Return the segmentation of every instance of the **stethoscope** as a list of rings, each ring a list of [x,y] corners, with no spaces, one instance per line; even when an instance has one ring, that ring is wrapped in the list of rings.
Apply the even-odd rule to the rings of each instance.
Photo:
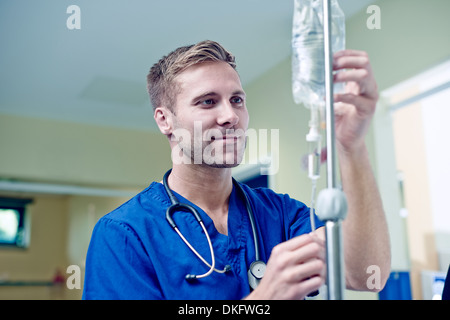
[[[192,274],[187,274],[185,277],[186,280],[191,281],[195,279],[204,278],[208,276],[213,272],[221,273],[225,273],[231,270],[231,266],[227,265],[221,270],[215,269],[215,256],[210,237],[199,214],[195,208],[188,204],[180,203],[175,196],[169,187],[167,179],[172,170],[171,168],[163,177],[163,184],[166,192],[171,202],[171,204],[166,211],[166,218],[171,227],[174,229],[183,241],[189,248],[209,269],[206,273],[198,275]],[[179,230],[176,224],[172,218],[172,216],[177,210],[189,212],[193,214],[195,218],[202,228],[207,239],[211,255],[211,264],[208,263],[193,247],[182,234]],[[255,260],[251,264],[248,271],[248,278],[251,289],[255,289],[264,275],[266,264],[262,261],[260,259],[258,240],[255,222],[253,212],[250,203],[246,194],[240,185],[233,178],[233,183],[234,185],[244,197],[247,211],[251,225],[255,249]]]

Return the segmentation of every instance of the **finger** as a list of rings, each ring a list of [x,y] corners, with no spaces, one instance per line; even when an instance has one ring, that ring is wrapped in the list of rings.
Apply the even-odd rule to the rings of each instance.
[[[349,111],[350,113],[353,108],[354,110],[354,106],[346,103],[340,102],[335,102],[334,107],[334,112],[335,116],[342,116],[348,113]]]
[[[370,67],[370,62],[368,57],[366,56],[344,56],[336,58],[333,61],[333,70],[337,70],[349,68],[362,68],[369,69]]]
[[[295,238],[285,242],[280,245],[276,246],[272,251],[270,259],[275,259],[278,265],[285,267],[294,266],[302,264],[312,259],[317,259],[325,261],[326,258],[324,241],[323,241],[317,237],[313,237],[312,235],[303,235],[303,236]],[[295,239],[297,241],[291,241]]]
[[[338,58],[344,56],[368,56],[367,52],[360,50],[349,49],[345,49],[336,52],[333,54],[333,58]]]
[[[355,106],[358,111],[366,112],[370,112],[374,111],[375,107],[375,105],[371,99],[364,96],[352,94],[350,93],[347,93],[343,94],[335,94],[334,97],[334,102],[337,102],[336,103],[340,102],[344,103],[344,107],[349,107],[345,105],[351,105]]]
[[[305,234],[298,236],[284,242],[276,246],[274,249],[280,249],[280,251],[292,251],[297,249],[313,241],[313,239],[310,234]]]
[[[309,294],[320,289],[320,287],[324,284],[325,280],[319,277],[313,277],[309,279],[301,282],[297,285],[296,289],[297,293],[297,299],[303,299]]]
[[[296,263],[302,263],[311,259],[319,259],[325,261],[326,257],[325,256],[325,246],[317,242],[312,242],[294,251],[293,252],[293,262]]]
[[[348,81],[360,82],[364,81],[369,75],[369,71],[366,69],[351,69],[353,70],[348,70],[339,72],[335,74],[334,73],[333,79],[334,77],[334,82],[350,82]]]
[[[326,259],[326,255],[325,248],[324,244],[314,241],[307,244],[289,253],[289,256],[282,257],[286,265],[300,265],[305,263],[311,260],[320,260],[324,262]]]
[[[323,246],[325,246],[325,239],[320,237],[319,234],[320,230],[325,227],[321,227],[323,228],[319,228],[314,231],[308,234],[313,238],[311,239],[317,242]]]
[[[302,264],[289,269],[290,273],[289,278],[291,282],[299,282],[307,280],[313,277],[318,277],[325,278],[326,270],[326,265],[324,261],[319,259],[312,259]]]
[[[313,277],[301,283],[302,291],[303,289],[306,293],[307,291],[307,295],[316,291],[320,289],[325,283],[325,279],[321,277]]]

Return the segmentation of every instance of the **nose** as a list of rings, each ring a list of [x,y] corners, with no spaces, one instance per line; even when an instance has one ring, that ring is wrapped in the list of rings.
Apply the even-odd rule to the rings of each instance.
[[[239,122],[239,117],[236,112],[236,110],[233,106],[229,101],[224,101],[226,102],[222,103],[222,107],[218,109],[219,113],[217,119],[217,123],[221,126],[232,127],[238,124]]]

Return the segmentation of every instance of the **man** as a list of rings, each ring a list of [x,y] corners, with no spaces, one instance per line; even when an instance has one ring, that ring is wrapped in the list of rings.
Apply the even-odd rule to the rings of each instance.
[[[232,181],[231,169],[242,160],[249,117],[246,107],[246,97],[235,68],[234,57],[219,44],[212,41],[204,41],[194,45],[179,48],[164,57],[152,67],[147,78],[150,97],[154,110],[154,118],[161,132],[167,136],[172,152],[173,167],[166,182],[179,202],[188,204],[195,208],[205,224],[205,233],[191,213],[179,210],[173,214],[180,235],[166,221],[166,210],[172,204],[162,183],[153,182],[150,186],[128,202],[99,220],[94,230],[87,256],[84,299],[302,299],[322,285],[325,279],[324,225],[317,220],[318,229],[312,233],[309,221],[309,210],[303,203],[264,188],[254,189],[242,185],[245,195],[240,194]],[[344,239],[347,288],[367,291],[367,267],[374,264],[380,268],[382,285],[389,275],[390,263],[389,237],[381,201],[371,169],[364,138],[374,112],[378,94],[368,57],[364,52],[345,50],[334,55],[334,70],[344,70],[336,74],[335,82],[348,82],[346,93],[336,95],[336,135],[343,187],[348,199],[349,211],[344,224]],[[254,214],[260,259],[267,264],[264,276],[254,291],[250,289],[248,271],[257,254],[252,233],[250,214],[246,211],[245,197],[247,197]],[[216,267],[218,272],[213,272],[207,263]],[[210,236],[211,246],[210,250],[206,236]],[[205,262],[193,253],[195,249]],[[192,274],[202,276],[192,280]]]

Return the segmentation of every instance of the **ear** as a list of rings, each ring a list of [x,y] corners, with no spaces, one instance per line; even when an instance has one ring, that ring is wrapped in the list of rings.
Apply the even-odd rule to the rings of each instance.
[[[168,108],[162,107],[158,107],[157,109],[156,107],[154,114],[154,118],[161,132],[162,133],[167,136],[171,135],[173,130],[173,114]]]

